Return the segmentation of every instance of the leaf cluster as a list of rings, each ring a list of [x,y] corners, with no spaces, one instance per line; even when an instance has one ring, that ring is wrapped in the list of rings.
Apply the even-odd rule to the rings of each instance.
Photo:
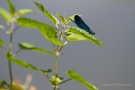
[[[17,45],[19,46],[19,50],[17,50],[14,54],[11,50],[10,52],[11,46],[10,44],[9,46],[10,50],[6,52],[3,48],[3,47],[5,44],[4,39],[3,41],[0,37],[0,46],[2,50],[6,53],[5,55],[7,60],[25,68],[26,68],[37,71],[47,76],[47,77],[50,81],[54,87],[58,88],[59,85],[69,80],[75,80],[79,82],[88,88],[92,90],[98,90],[95,86],[88,82],[81,76],[79,74],[72,70],[67,71],[66,74],[70,75],[70,79],[63,81],[62,77],[58,77],[57,73],[55,72],[54,77],[53,75],[51,79],[47,74],[51,72],[52,70],[50,69],[47,70],[39,69],[33,65],[23,60],[16,58],[15,59],[16,54],[22,50],[28,50],[41,53],[48,54],[55,56],[57,62],[57,58],[60,54],[61,49],[68,43],[66,42],[75,41],[79,41],[86,40],[93,43],[98,46],[102,47],[104,46],[103,43],[94,36],[81,29],[76,27],[68,26],[69,23],[71,23],[71,21],[70,19],[74,20],[74,17],[76,14],[75,14],[67,18],[65,13],[64,16],[63,16],[55,12],[54,15],[49,12],[43,5],[37,2],[34,2],[34,3],[48,19],[53,23],[54,23],[54,26],[49,25],[43,22],[42,22],[32,19],[25,17],[21,17],[26,14],[36,13],[36,12],[30,9],[21,9],[17,12],[14,6],[10,0],[7,0],[8,5],[10,10],[10,13],[6,10],[4,8],[0,7],[0,13],[1,17],[8,23],[8,27],[10,23],[12,27],[16,21],[19,26],[16,28],[14,30],[11,26],[10,28],[9,31],[8,31],[12,39],[12,36],[16,30],[19,27],[34,28],[38,30],[43,36],[45,38],[53,45],[54,49],[54,51],[53,51],[36,46],[29,43],[23,42],[21,42]],[[58,26],[58,24],[60,24],[62,25],[62,29],[61,30]],[[4,29],[4,26],[0,25],[0,28]],[[2,86],[2,82],[0,82],[0,86]],[[77,14],[77,15],[82,16],[79,14]],[[13,41],[9,42],[12,43],[12,42]]]

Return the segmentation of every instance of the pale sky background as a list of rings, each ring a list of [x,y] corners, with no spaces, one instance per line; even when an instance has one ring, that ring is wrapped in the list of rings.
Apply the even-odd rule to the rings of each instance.
[[[62,53],[65,53],[59,57],[58,68],[58,72],[59,76],[64,77],[64,79],[68,79],[70,77],[64,73],[69,70],[74,70],[81,75],[88,81],[96,86],[101,90],[135,90],[135,39],[135,0],[34,0],[43,4],[51,13],[57,12],[62,14],[66,11],[67,17],[74,14],[83,14],[82,18],[86,23],[96,34],[95,36],[99,39],[105,44],[104,48],[99,47],[92,43],[87,41],[75,42],[70,42],[63,48]],[[13,53],[18,49],[18,42],[28,42],[40,47],[47,48],[45,49],[53,50],[53,48],[49,41],[42,36],[38,30],[21,27],[13,36]],[[24,84],[27,74],[32,74],[33,79],[31,84],[36,86],[37,90],[52,90],[51,84],[44,75],[35,71],[23,68],[12,63],[13,75],[14,78],[19,77]],[[21,51],[16,57],[24,60],[41,69],[45,69],[45,70],[49,68],[53,69],[54,57],[50,55],[33,52],[27,51]],[[9,81],[8,65],[7,61],[4,56],[3,52],[0,49],[0,80],[5,80]],[[42,12],[34,5],[33,0],[11,0],[15,6],[17,10],[26,8],[36,10],[34,11]],[[89,90],[79,83],[75,81],[70,81],[60,86],[60,90]],[[42,14],[38,14],[24,15],[27,17],[38,20],[51,25],[54,26],[52,22],[45,16],[41,13]],[[9,39],[9,35],[6,35],[4,31],[0,30],[0,37],[8,43]],[[7,5],[6,0],[0,0],[0,6],[9,10]],[[105,86],[105,84],[118,84],[116,83],[123,84],[129,84],[129,86],[116,86],[118,85],[110,86]],[[0,16],[0,24],[6,26],[6,24]],[[73,23],[70,23],[71,26],[77,26]],[[7,49],[7,45],[3,48]],[[53,73],[49,74],[50,77]]]

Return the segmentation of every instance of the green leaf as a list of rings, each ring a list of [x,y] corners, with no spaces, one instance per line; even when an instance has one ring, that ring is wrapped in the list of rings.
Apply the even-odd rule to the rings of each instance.
[[[81,16],[83,16],[79,14],[75,14],[71,16],[70,16],[67,21],[67,23],[73,22],[69,19],[72,19],[74,22],[74,16],[76,15]]]
[[[14,6],[11,2],[10,0],[7,0],[10,11],[10,12],[12,15],[13,17],[15,15],[16,11]]]
[[[72,70],[68,70],[70,71],[66,72],[71,78],[79,82],[91,90],[99,90],[99,89],[90,83],[85,80],[84,78],[74,71]]]
[[[32,65],[20,59],[12,58],[7,58],[8,60],[20,66],[34,70],[40,70],[38,69]]]
[[[52,69],[48,69],[47,71],[48,73],[52,72]]]
[[[76,41],[87,40],[87,39],[81,36],[71,32],[65,32],[65,34],[68,40],[71,41]]]
[[[1,38],[0,41],[0,46],[3,46],[5,43]]]
[[[57,28],[54,27],[44,23],[31,19],[22,17],[23,18],[19,18],[17,21],[17,23],[21,26],[32,28],[39,28],[41,26],[47,27],[46,28],[54,31],[55,29],[55,32]]]
[[[38,22],[38,21],[26,18],[19,18],[18,21],[17,21],[20,26],[23,26],[31,28],[38,28],[40,32],[41,32],[43,36],[47,38],[48,40],[54,44],[61,45],[59,46],[64,46],[64,43],[59,41],[58,39],[57,41],[57,34],[56,29],[58,28],[55,28],[46,24],[42,23],[43,22]]]
[[[12,18],[11,14],[1,7],[0,8],[0,14],[5,21],[8,22],[12,22]]]
[[[29,14],[36,13],[36,12],[30,9],[20,9],[18,12],[18,16],[23,16],[21,15]]]
[[[55,23],[53,24],[60,24],[59,19],[58,21],[58,17],[57,19],[54,15],[50,14],[55,20]]]
[[[5,29],[3,25],[0,25],[0,29],[1,28],[4,30]]]
[[[32,65],[27,62],[26,62],[23,60],[15,58],[13,58],[9,57],[11,58],[7,57],[7,59],[15,64],[16,64],[25,68],[32,69],[30,70],[35,70],[41,73],[45,73],[47,71],[45,70],[41,70]]]
[[[59,14],[55,12],[56,15],[61,19],[62,23],[65,23],[66,21],[66,19],[62,16]]]
[[[43,36],[47,38],[50,42],[57,45],[64,46],[65,44],[57,39],[56,36],[57,32],[56,34],[56,31],[54,31],[50,30],[45,27],[41,27],[43,26],[39,27],[39,29]]]
[[[77,37],[75,38],[79,40],[81,38],[81,41],[82,39],[83,41],[82,37],[89,41],[99,46],[103,47],[103,43],[101,42],[95,37],[84,30],[74,27],[71,27],[67,30],[65,30],[65,36],[66,34],[68,38],[69,36],[71,35],[67,33],[70,32],[71,32],[79,36]],[[71,33],[72,37],[74,37],[73,34],[72,35]],[[80,35],[81,37],[79,37]]]
[[[43,5],[37,2],[34,2],[37,7],[50,19],[54,24],[59,24],[60,23],[58,19],[53,15],[48,12]]]
[[[26,50],[31,50],[37,52],[45,53],[53,55],[55,53],[53,52],[39,47],[37,47],[31,44],[23,42],[22,41],[19,45],[20,48]]]

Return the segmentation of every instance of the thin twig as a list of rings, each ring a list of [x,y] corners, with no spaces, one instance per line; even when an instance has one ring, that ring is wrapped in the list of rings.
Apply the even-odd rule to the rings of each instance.
[[[59,53],[61,51],[64,46],[62,46],[61,48],[60,46]]]
[[[14,32],[21,26],[17,26],[13,31]]]
[[[60,83],[59,84],[59,85],[64,83],[70,80],[72,80],[72,78],[71,78],[69,79],[68,79]]]
[[[63,37],[67,40],[66,41],[64,44],[66,45],[68,42],[67,38],[65,36]],[[60,46],[59,53],[61,51],[64,46],[62,46],[61,48]]]
[[[52,85],[53,85],[53,84],[50,79],[48,75],[46,74],[48,73],[45,74],[48,79]]]
[[[14,53],[14,57],[15,56],[23,49],[19,49]]]
[[[59,50],[59,53],[61,51],[64,46],[61,46]],[[64,44],[66,45],[68,42],[67,40]]]

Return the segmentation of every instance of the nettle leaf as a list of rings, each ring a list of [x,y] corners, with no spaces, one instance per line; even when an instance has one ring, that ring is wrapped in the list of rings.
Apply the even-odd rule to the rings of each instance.
[[[32,65],[27,62],[26,62],[23,60],[15,58],[9,58],[7,57],[8,60],[20,66],[34,70],[40,70],[38,69]]]
[[[0,46],[3,46],[5,43],[1,38],[0,41]]]
[[[35,70],[41,73],[44,73],[48,71],[45,70],[41,70],[32,65],[27,62],[26,62],[23,60],[15,58],[13,58],[9,57],[11,58],[7,57],[7,61],[8,60],[14,63],[15,64],[16,64],[25,68],[32,69],[30,70]]]
[[[18,21],[17,21],[20,26],[23,26],[31,28],[38,28],[42,35],[46,38],[51,42],[54,44],[62,46],[64,46],[64,43],[59,41],[58,39],[57,41],[57,34],[56,29],[58,28],[55,28],[49,25],[45,24],[41,22],[38,22],[38,21],[26,18],[19,18]]]
[[[84,78],[74,71],[73,70],[69,70],[69,71],[65,73],[67,74],[74,80],[78,81],[79,82],[91,90],[99,90],[99,89],[90,83],[85,80]]]
[[[73,22],[69,19],[72,19],[74,22],[74,16],[76,15],[81,16],[83,16],[79,14],[75,14],[71,16],[70,16],[67,21],[67,23]]]
[[[51,30],[56,31],[58,29],[54,27],[44,23],[31,19],[22,17],[21,19],[20,17],[17,21],[20,26],[22,26],[32,28],[40,28],[38,27],[43,26]]]
[[[82,41],[82,38],[81,37],[85,38],[84,40],[86,39],[86,40],[90,41],[95,44],[99,46],[103,47],[103,43],[99,41],[101,41],[94,37],[94,36],[85,31],[86,31],[79,28],[76,28],[76,27],[70,27],[68,30],[65,30],[65,32],[66,34],[64,34],[68,37],[70,36],[70,34],[68,34],[68,32],[71,32],[79,36],[78,37],[76,37],[79,40],[81,38]],[[73,38],[73,34],[71,34]],[[80,35],[81,37],[79,37]]]
[[[65,32],[65,34],[68,40],[71,41],[76,41],[87,40],[87,39],[81,36],[71,32]]]
[[[12,22],[12,15],[4,9],[1,7],[0,8],[0,14],[5,21],[8,22]]]
[[[53,24],[60,24],[59,19],[58,21],[58,17],[57,19],[54,15],[51,14],[51,16],[55,19],[56,23]]]
[[[11,16],[15,15],[16,11],[14,6],[11,2],[10,0],[7,0],[10,11],[10,13],[13,15]]]
[[[0,28],[4,30],[6,28],[2,25],[0,25]]]
[[[41,27],[43,26],[39,27],[39,29],[43,36],[47,38],[50,42],[57,45],[64,46],[65,44],[57,39],[56,36],[57,35],[56,31],[52,31],[48,29],[45,27]]]
[[[23,42],[19,43],[19,46],[21,49],[34,51],[37,52],[45,53],[49,54],[54,55],[54,52],[53,52],[49,50],[43,49],[44,48],[37,47],[29,43],[28,43]]]
[[[47,11],[43,5],[37,2],[34,2],[37,7],[50,19],[54,24],[59,24],[60,23],[58,19],[53,15]]]
[[[23,16],[21,15],[29,14],[36,13],[36,12],[30,9],[20,9],[18,12],[18,16]]]

